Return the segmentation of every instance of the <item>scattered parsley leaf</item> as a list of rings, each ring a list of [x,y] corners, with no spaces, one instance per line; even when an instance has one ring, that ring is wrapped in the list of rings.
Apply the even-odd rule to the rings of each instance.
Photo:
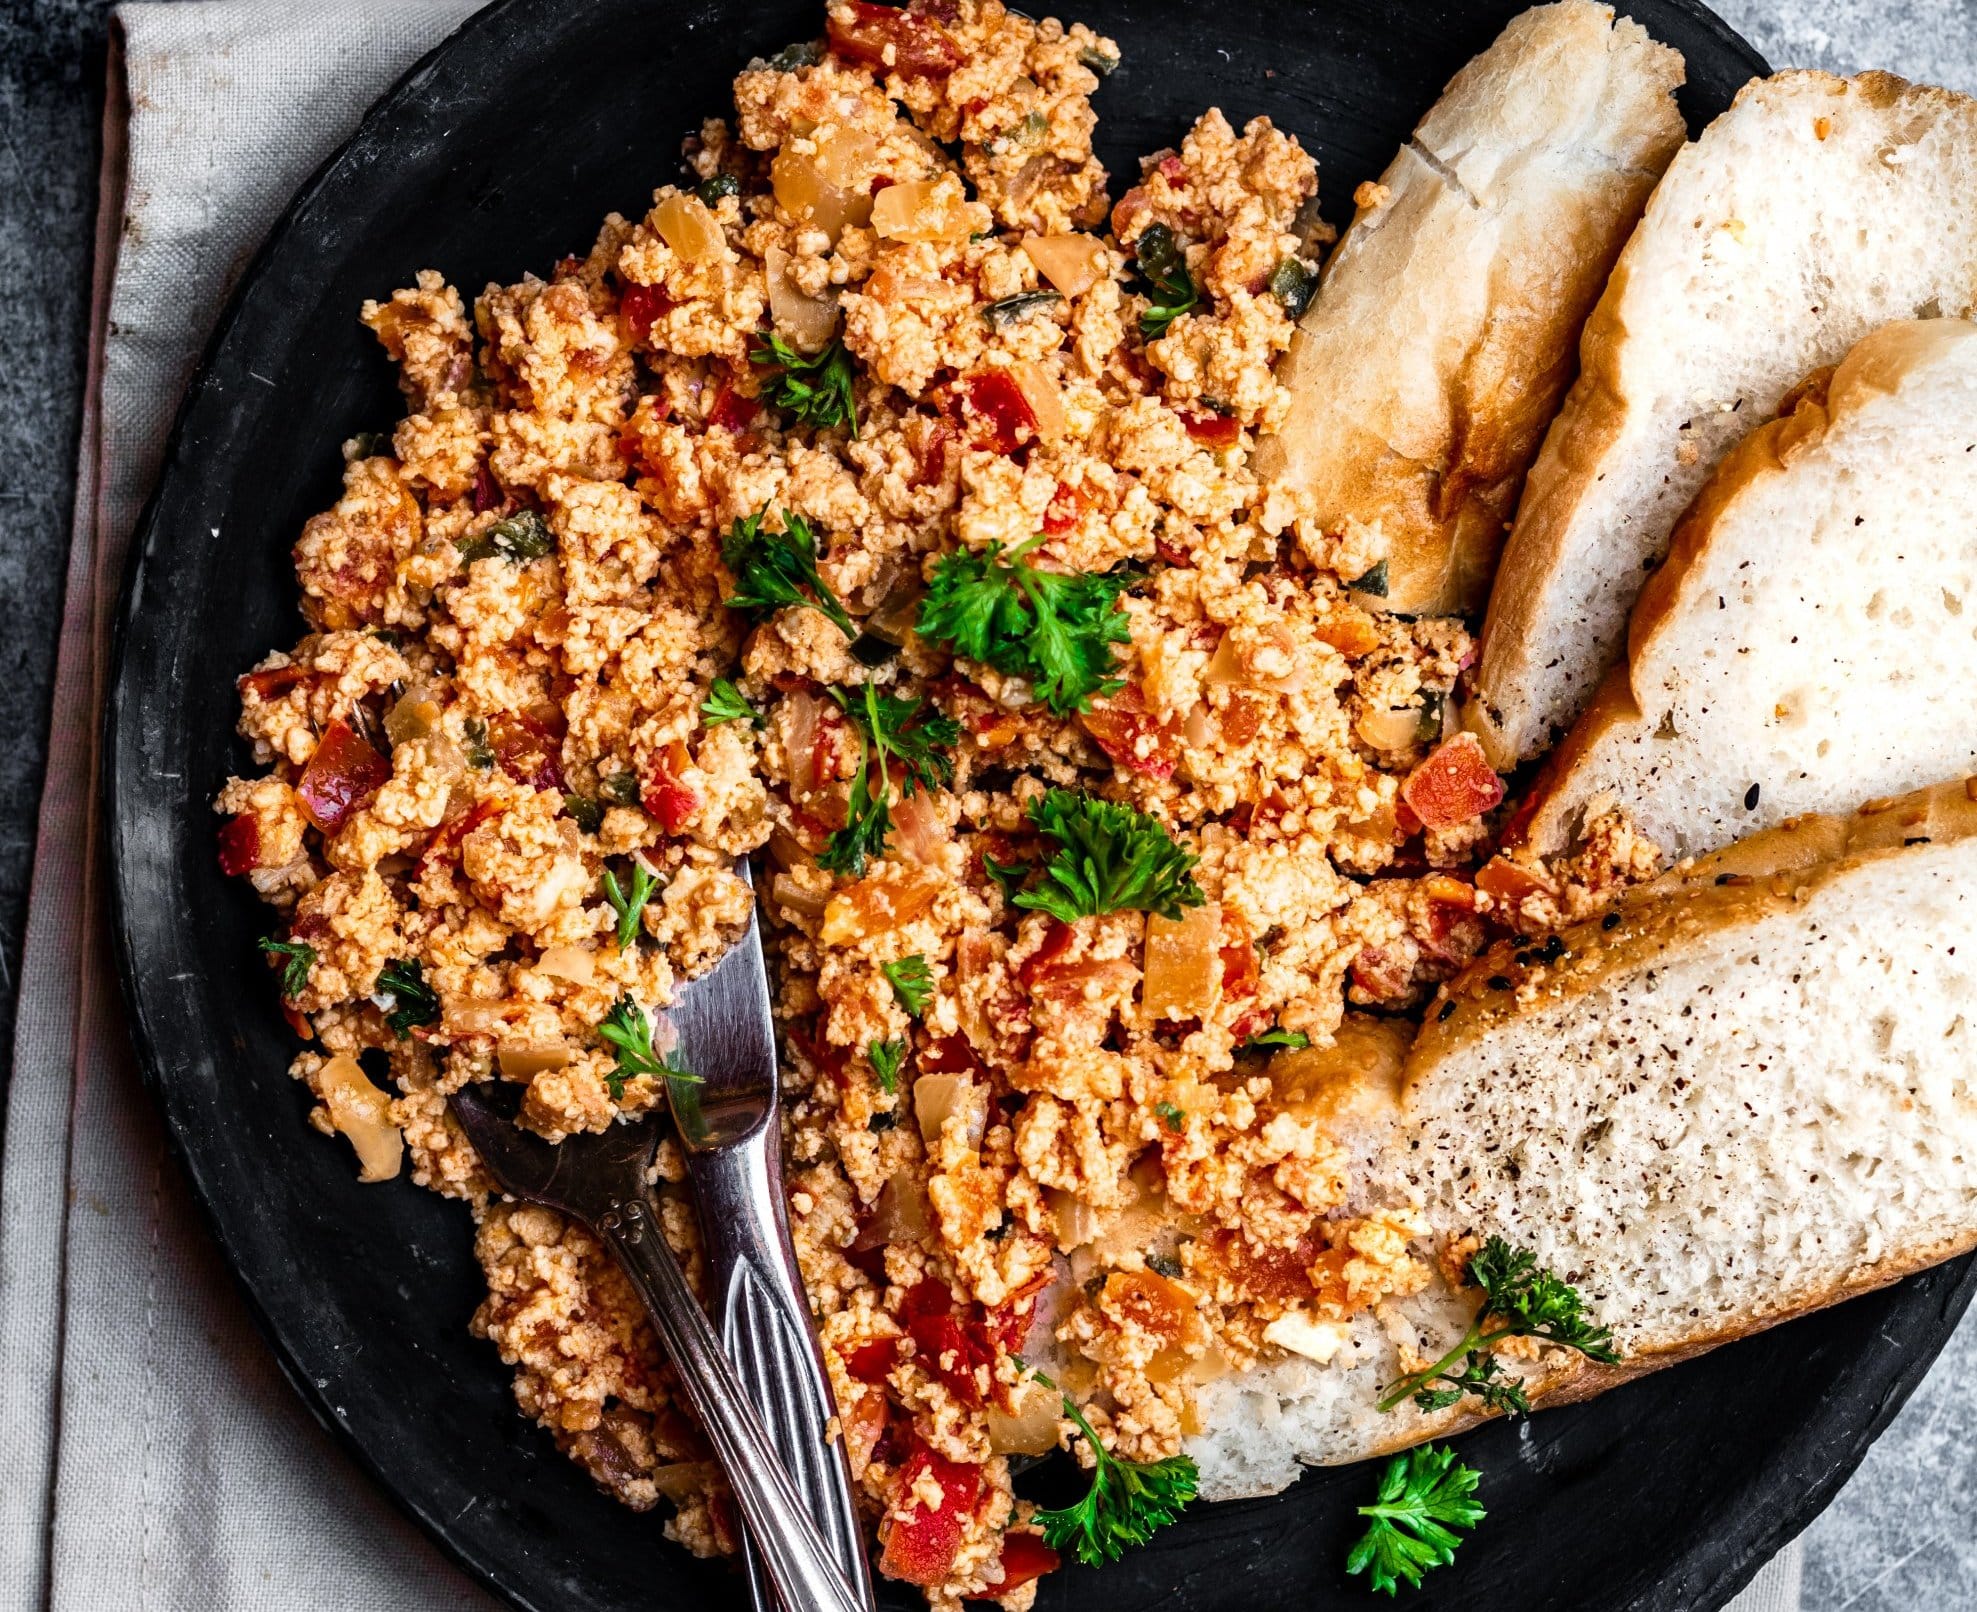
[[[867,1054],[883,1090],[889,1095],[898,1091],[899,1074],[908,1051],[907,1042],[896,1039],[885,1041],[873,1040],[868,1044]]]
[[[1187,267],[1185,251],[1169,226],[1154,222],[1139,236],[1134,253],[1148,307],[1139,315],[1142,338],[1151,341],[1163,335],[1174,320],[1198,306],[1198,292]]]
[[[605,899],[617,915],[615,937],[620,953],[630,947],[637,935],[642,913],[659,882],[656,875],[641,861],[634,857],[631,867],[630,890],[626,890],[611,870],[604,870],[602,881]]]
[[[1414,1448],[1390,1461],[1382,1474],[1374,1505],[1358,1507],[1358,1514],[1372,1519],[1366,1533],[1352,1546],[1347,1561],[1347,1574],[1368,1573],[1371,1589],[1393,1595],[1401,1582],[1418,1589],[1426,1572],[1452,1562],[1461,1538],[1457,1531],[1471,1529],[1487,1515],[1473,1496],[1481,1474],[1457,1462],[1452,1448],[1430,1444]]]
[[[1129,621],[1117,601],[1131,577],[1117,573],[1064,573],[1039,570],[1022,558],[1044,539],[1039,535],[1001,555],[996,544],[982,552],[958,550],[940,559],[919,610],[916,630],[924,637],[948,643],[959,654],[1031,683],[1034,697],[1061,718],[1085,709],[1094,696],[1113,693],[1121,686],[1111,645],[1130,641]]]
[[[437,1022],[441,1014],[441,1006],[436,993],[424,979],[423,966],[420,961],[391,960],[378,974],[374,988],[376,994],[391,997],[393,1005],[386,1013],[386,1022],[400,1040],[406,1039],[412,1028]]]
[[[1054,290],[1037,290],[1013,295],[988,304],[981,310],[985,320],[994,330],[1003,331],[1022,322],[1043,309],[1063,302],[1062,294]]]
[[[1170,1132],[1179,1133],[1184,1128],[1185,1116],[1183,1109],[1172,1103],[1163,1101],[1154,1105],[1154,1110]]]
[[[958,723],[927,706],[919,698],[883,694],[869,682],[850,695],[838,688],[827,690],[849,720],[860,741],[861,760],[852,782],[845,826],[833,832],[817,864],[827,871],[858,877],[868,861],[882,858],[890,831],[890,803],[894,762],[900,763],[902,795],[942,786],[952,775],[952,759],[942,748],[956,744],[962,734]]]
[[[1410,1396],[1425,1410],[1443,1409],[1469,1394],[1478,1397],[1488,1409],[1519,1415],[1530,1409],[1520,1385],[1502,1373],[1490,1351],[1501,1339],[1528,1336],[1553,1345],[1575,1349],[1597,1363],[1612,1364],[1620,1360],[1609,1329],[1595,1325],[1585,1313],[1577,1290],[1537,1264],[1536,1255],[1493,1235],[1468,1261],[1467,1282],[1483,1290],[1484,1300],[1463,1339],[1432,1365],[1385,1389],[1377,1407],[1386,1412]]]
[[[904,958],[881,964],[881,971],[891,986],[899,1003],[910,1016],[917,1019],[922,1016],[935,991],[925,956],[913,954]]]
[[[625,806],[638,806],[641,801],[641,792],[637,777],[633,772],[626,771],[607,777],[600,777],[599,791],[602,798],[612,803]]]
[[[1078,61],[1102,78],[1109,77],[1120,65],[1120,58],[1093,47],[1085,47],[1078,52]]]
[[[564,796],[564,810],[585,834],[595,835],[601,827],[604,813],[603,803],[594,798],[570,794]]]
[[[716,174],[701,182],[695,192],[698,199],[710,209],[716,207],[721,199],[739,194],[740,185],[738,178],[734,174],[722,172]]]
[[[1031,870],[1030,864],[1018,863],[1004,865],[984,853],[982,860],[983,869],[1000,887],[1005,898],[1013,902],[1015,897]]]
[[[1240,1050],[1258,1050],[1277,1049],[1300,1050],[1308,1048],[1311,1044],[1310,1036],[1303,1032],[1285,1030],[1277,1027],[1272,1027],[1250,1038],[1241,1044]]]
[[[518,565],[544,557],[555,549],[555,541],[541,514],[533,510],[525,510],[491,524],[476,536],[458,544],[462,559],[467,563],[498,556]]]
[[[804,517],[785,509],[783,532],[761,531],[762,513],[736,521],[722,545],[722,559],[736,579],[736,593],[723,602],[727,607],[752,612],[766,612],[792,606],[814,607],[825,615],[851,640],[858,636],[855,624],[818,572],[816,539]]]
[[[1307,309],[1317,288],[1318,276],[1310,266],[1295,256],[1285,256],[1274,268],[1267,283],[1268,291],[1279,299],[1288,318],[1297,321]]]
[[[745,697],[734,682],[725,678],[716,678],[699,709],[705,726],[712,728],[731,721],[748,720],[757,730],[763,727],[766,719]]]
[[[771,333],[765,339],[766,345],[750,350],[750,363],[772,367],[761,392],[765,402],[794,414],[797,422],[822,429],[844,426],[852,439],[858,438],[858,422],[852,388],[854,370],[842,340],[834,339],[816,354],[805,356],[788,345],[781,336]]]
[[[477,716],[464,719],[463,726],[468,764],[475,770],[488,770],[493,766],[495,757],[491,748],[488,723]]]
[[[641,1007],[629,996],[621,995],[598,1027],[598,1036],[615,1050],[616,1067],[605,1079],[612,1101],[622,1101],[625,1082],[641,1075],[698,1085],[702,1078],[685,1069],[676,1053],[663,1059],[657,1055],[653,1047],[651,1021]]]
[[[1197,1495],[1198,1471],[1194,1460],[1181,1454],[1153,1463],[1126,1461],[1108,1452],[1074,1402],[1041,1372],[1032,1372],[1038,1381],[1060,1394],[1065,1412],[1085,1438],[1096,1462],[1090,1488],[1081,1501],[1062,1509],[1036,1512],[1034,1519],[1052,1550],[1073,1550],[1081,1562],[1090,1567],[1118,1559],[1128,1547],[1145,1543],[1155,1530],[1176,1520],[1181,1510]]]
[[[285,959],[280,968],[282,996],[289,999],[297,998],[306,986],[310,974],[317,960],[316,949],[304,942],[264,937],[259,942],[259,947],[272,959]]]
[[[1044,881],[1015,895],[1014,905],[1048,913],[1064,922],[1120,910],[1145,910],[1176,920],[1184,908],[1202,905],[1206,897],[1189,872],[1198,859],[1176,844],[1161,823],[1135,809],[1068,790],[1054,788],[1029,804],[1031,823],[1057,843],[1058,849],[1044,865]]]

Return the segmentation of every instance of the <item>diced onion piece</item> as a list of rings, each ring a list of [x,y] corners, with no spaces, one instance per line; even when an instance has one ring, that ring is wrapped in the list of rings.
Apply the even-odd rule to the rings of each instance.
[[[821,350],[832,338],[838,319],[838,299],[835,291],[826,296],[813,298],[804,294],[789,277],[790,255],[780,246],[770,246],[765,257],[765,267],[772,318],[777,329],[799,350],[810,352]]]
[[[725,248],[725,237],[713,214],[696,196],[689,194],[672,194],[660,201],[654,211],[654,221],[659,233],[677,256],[687,263],[693,264],[720,258]]]
[[[967,201],[960,179],[951,173],[929,181],[907,181],[886,187],[875,197],[871,218],[872,227],[884,239],[907,242],[956,244],[967,240],[979,222]]]
[[[1209,902],[1186,911],[1178,921],[1153,914],[1148,916],[1144,952],[1143,1005],[1150,1018],[1175,1020],[1209,1017],[1220,998],[1222,923],[1220,904]]]
[[[991,1452],[997,1455],[1023,1454],[1038,1455],[1056,1448],[1059,1441],[1058,1430],[1061,1402],[1057,1393],[1046,1389],[1033,1379],[1026,1378],[1015,1391],[1015,1409],[1007,1413],[991,1404],[985,1418]]]
[[[1046,1188],[1045,1192],[1047,1204],[1052,1214],[1058,1247],[1069,1250],[1092,1242],[1098,1233],[1098,1217],[1088,1202],[1075,1194],[1056,1188]]]
[[[1202,704],[1194,704],[1190,709],[1183,725],[1183,735],[1189,747],[1201,749],[1209,747],[1217,736],[1218,730],[1208,707]]]
[[[922,788],[894,803],[890,811],[894,833],[890,848],[903,858],[927,867],[944,867],[944,848],[949,842],[949,831],[932,793]]]
[[[878,143],[872,135],[861,130],[840,127],[819,141],[815,161],[818,172],[825,182],[837,188],[845,197],[845,225],[863,226],[869,223],[873,207],[870,181],[878,166]]]
[[[572,1053],[566,1045],[549,1047],[502,1047],[497,1054],[502,1077],[512,1081],[525,1081],[542,1072],[563,1068],[571,1061]]]
[[[964,1113],[967,1146],[978,1149],[986,1127],[986,1103],[977,1100],[973,1080],[968,1075],[936,1074],[920,1075],[913,1088],[915,1111],[923,1141],[930,1145],[938,1141],[944,1124],[957,1111]]]
[[[771,857],[780,868],[787,869],[814,865],[815,857],[794,834],[779,825],[771,831],[768,849]],[[818,899],[819,912],[824,898],[820,895]]]
[[[714,1482],[718,1474],[716,1464],[708,1462],[682,1462],[658,1466],[651,1471],[650,1478],[661,1495],[677,1504],[706,1491]]]
[[[819,729],[823,708],[822,701],[806,690],[800,689],[790,693],[783,703],[781,717],[791,796],[800,803],[808,798],[819,782],[817,759]]]
[[[828,892],[811,890],[786,873],[778,873],[772,881],[771,892],[772,899],[778,907],[812,919],[820,918],[825,912],[829,898]]]
[[[928,1235],[931,1225],[931,1213],[924,1186],[915,1171],[902,1168],[891,1175],[881,1189],[871,1218],[859,1232],[852,1244],[853,1251],[864,1252],[886,1245],[918,1242]]]
[[[360,1161],[360,1182],[372,1183],[395,1178],[401,1171],[404,1147],[402,1136],[390,1118],[390,1098],[367,1078],[357,1061],[345,1054],[333,1057],[317,1071],[314,1083],[336,1129],[348,1138]]]
[[[845,225],[848,210],[846,192],[827,180],[811,157],[785,150],[771,163],[771,182],[778,202],[799,226],[820,229],[834,239]]]
[[[1236,685],[1244,682],[1246,676],[1232,634],[1225,632],[1203,673],[1203,682],[1216,686]]]
[[[1262,1335],[1265,1341],[1287,1351],[1310,1359],[1321,1365],[1328,1365],[1349,1340],[1349,1328],[1343,1322],[1319,1320],[1303,1310],[1291,1310],[1271,1321],[1265,1328]]]
[[[1279,623],[1248,634],[1240,642],[1235,630],[1225,633],[1202,677],[1211,685],[1236,685],[1279,693],[1292,693],[1303,687],[1309,674],[1290,632]]]
[[[1375,706],[1363,712],[1354,724],[1359,737],[1372,748],[1380,750],[1401,750],[1409,748],[1416,742],[1419,714],[1418,708],[1411,706],[1400,710]]]
[[[587,948],[573,945],[560,945],[547,948],[541,953],[536,965],[536,972],[581,986],[593,984],[595,977],[595,957]]]
[[[393,705],[383,721],[386,738],[394,747],[426,738],[440,725],[441,711],[437,702],[420,694],[407,693]]]
[[[1039,434],[1046,441],[1055,440],[1064,434],[1067,423],[1059,388],[1036,363],[1024,360],[1011,365],[1011,373],[1034,414]]]
[[[1083,294],[1105,277],[1109,261],[1104,246],[1096,237],[1081,232],[1048,236],[1024,235],[1021,245],[1037,270],[1055,289],[1068,298]]]

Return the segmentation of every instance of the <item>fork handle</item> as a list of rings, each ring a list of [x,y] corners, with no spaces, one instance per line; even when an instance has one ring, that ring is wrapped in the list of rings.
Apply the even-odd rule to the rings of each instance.
[[[786,1607],[810,1612],[871,1612],[870,1584],[860,1574],[856,1591],[812,1520],[809,1501],[791,1481],[759,1416],[645,1202],[637,1198],[618,1203],[595,1224],[638,1290],[690,1402],[726,1474],[748,1530]]]
[[[763,1416],[771,1440],[864,1609],[875,1605],[843,1439],[829,1432],[835,1410],[784,1215],[780,1155],[773,1120],[727,1146],[687,1154],[688,1173],[697,1200],[715,1324],[746,1391]],[[755,1612],[773,1612],[774,1606],[752,1551],[747,1558]],[[804,1612],[786,1601],[787,1612]]]

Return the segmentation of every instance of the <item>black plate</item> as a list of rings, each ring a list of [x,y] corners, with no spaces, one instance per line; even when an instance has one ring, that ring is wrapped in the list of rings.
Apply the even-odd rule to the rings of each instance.
[[[243,886],[218,874],[210,798],[241,759],[231,733],[234,676],[301,631],[287,551],[305,518],[335,496],[340,439],[392,423],[401,408],[385,358],[354,318],[360,303],[436,266],[471,293],[585,246],[608,209],[640,214],[654,185],[674,176],[681,133],[726,105],[729,79],[748,56],[821,31],[819,1],[510,0],[481,14],[409,75],[299,197],[238,291],[185,404],[128,581],[106,736],[106,799],[122,969],[143,1065],[212,1225],[288,1375],[316,1413],[446,1549],[519,1607],[557,1612],[737,1605],[738,1580],[663,1543],[660,1518],[620,1510],[513,1410],[506,1370],[465,1328],[480,1293],[465,1211],[407,1183],[358,1187],[348,1153],[303,1124],[304,1097],[284,1072],[294,1047],[253,944],[268,919]],[[1715,1609],[1828,1500],[1925,1370],[1972,1293],[1966,1261],[1579,1407],[1465,1439],[1491,1515],[1478,1537],[1414,1605],[1471,1608],[1499,1595],[1523,1609]],[[1519,2],[1182,5],[1095,0],[1071,10],[1122,43],[1126,63],[1098,95],[1103,155],[1118,176],[1216,103],[1236,122],[1266,111],[1316,153],[1331,214],[1340,218],[1460,62],[1487,43]],[[1049,1579],[1040,1604],[1208,1609],[1369,1604],[1340,1566],[1371,1469],[1320,1472],[1275,1500],[1204,1508],[1119,1565]],[[1683,0],[1643,0],[1631,13],[1688,57],[1684,111],[1699,128],[1763,62],[1718,20]]]

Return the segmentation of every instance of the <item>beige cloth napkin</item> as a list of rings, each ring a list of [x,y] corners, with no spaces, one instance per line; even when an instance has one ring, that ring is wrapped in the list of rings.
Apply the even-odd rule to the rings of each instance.
[[[227,291],[289,196],[398,74],[474,8],[473,0],[201,0],[122,6],[105,129],[91,364],[45,792],[32,891],[0,1203],[0,1612],[436,1612],[494,1605],[393,1510],[309,1417],[280,1378],[195,1212],[134,1071],[102,935],[92,747],[114,601],[131,532],[152,484],[178,398]],[[1794,1548],[1737,1605],[1736,1612],[1797,1612],[1799,1571]]]

